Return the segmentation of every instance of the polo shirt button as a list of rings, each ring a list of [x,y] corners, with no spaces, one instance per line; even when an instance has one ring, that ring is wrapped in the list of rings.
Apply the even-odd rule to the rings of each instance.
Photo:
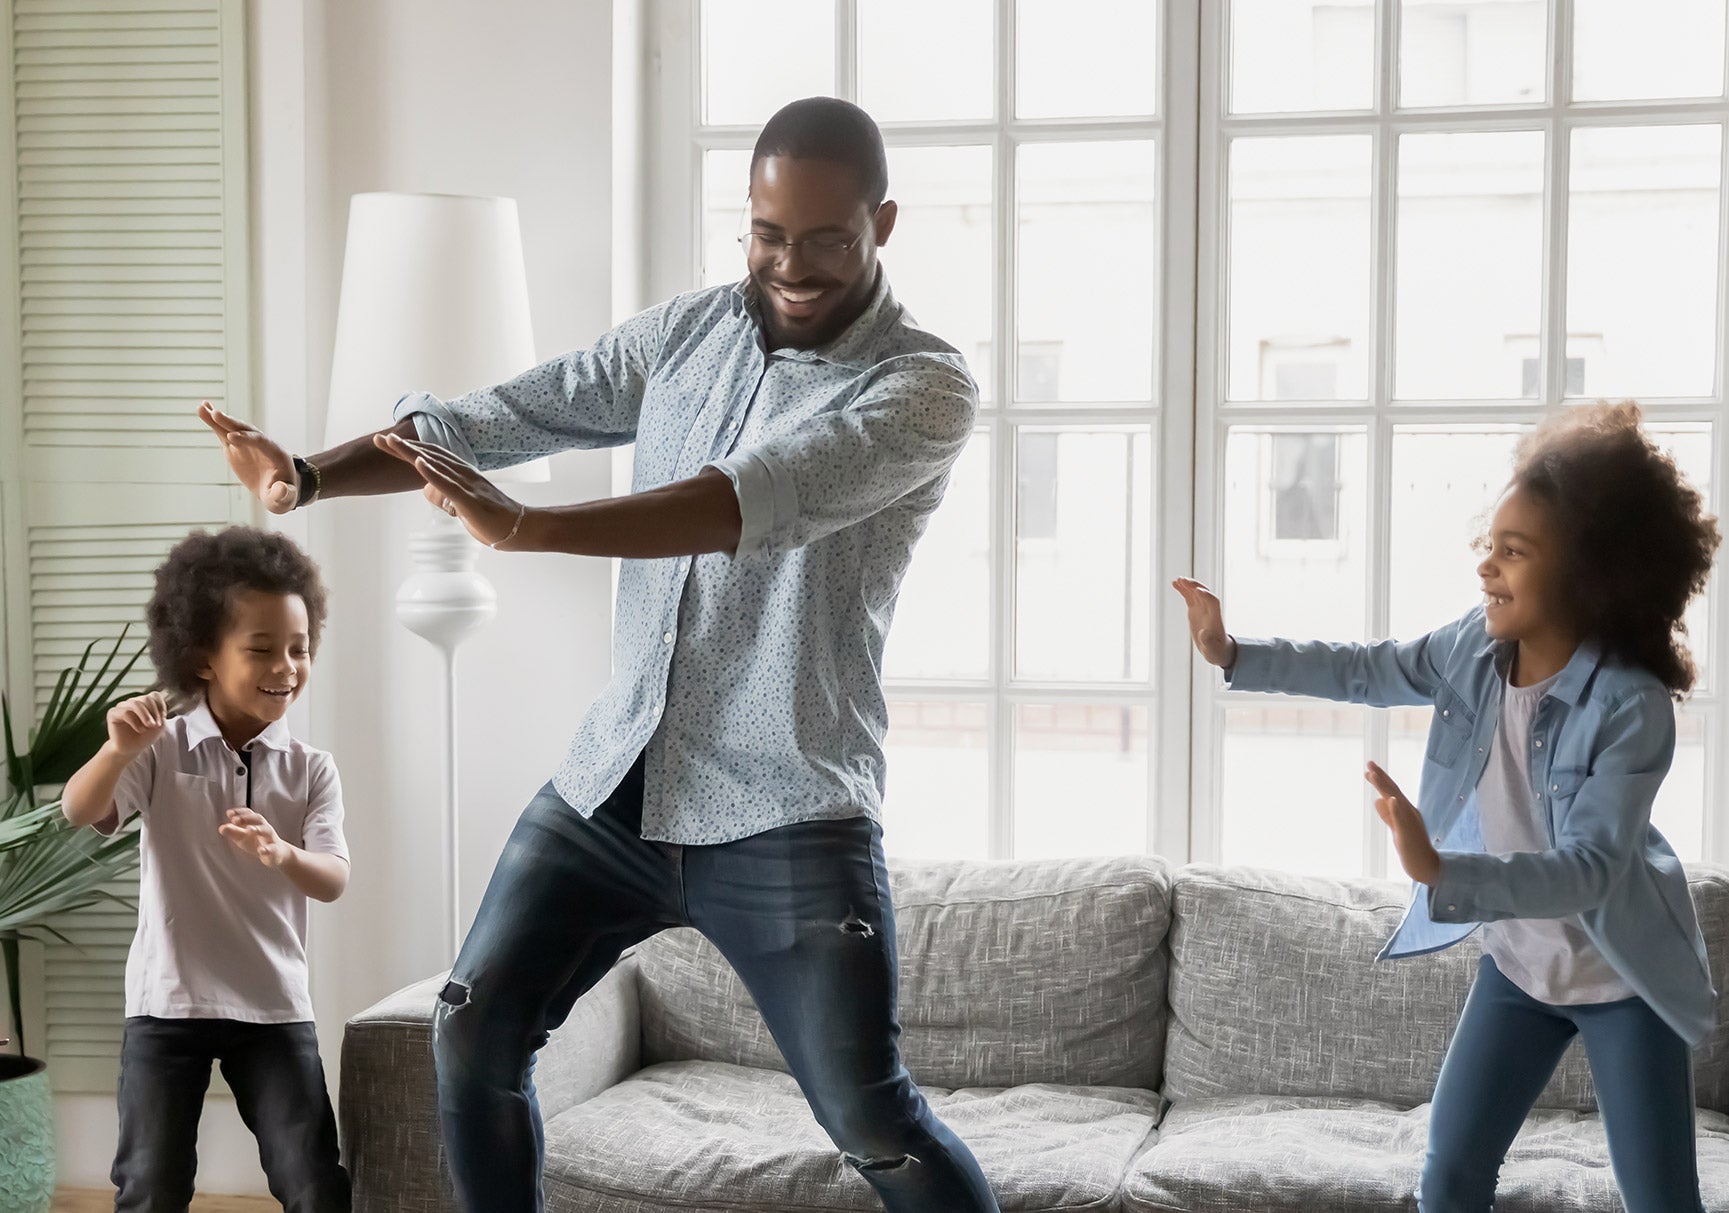
[[[674,634],[672,631],[668,631],[663,634],[663,643],[670,645],[674,639]]]

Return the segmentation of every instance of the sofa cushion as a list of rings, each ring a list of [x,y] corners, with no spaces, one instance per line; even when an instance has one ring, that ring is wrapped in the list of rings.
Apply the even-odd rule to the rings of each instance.
[[[1428,1104],[1411,1111],[1375,1101],[1261,1096],[1202,1099],[1174,1105],[1161,1126],[1157,1142],[1136,1163],[1124,1186],[1125,1211],[1180,1210],[1208,1213],[1253,1209],[1260,1213],[1358,1213],[1404,1213],[1412,1207],[1427,1137]],[[1502,1167],[1495,1204],[1497,1213],[1551,1213],[1558,1209],[1620,1213],[1622,1206],[1609,1165],[1601,1121],[1596,1115],[1551,1108],[1534,1113],[1519,1134]],[[1702,1193],[1708,1209],[1729,1209],[1729,1116],[1701,1110],[1698,1127]]]
[[[1689,885],[1706,943],[1712,977],[1717,990],[1717,1022],[1713,1032],[1694,1054],[1697,1100],[1700,1106],[1729,1114],[1729,866],[1688,864]]]
[[[784,1073],[694,1060],[653,1066],[548,1122],[545,1179],[548,1209],[606,1213],[646,1213],[651,1210],[879,1210],[878,1198],[817,1125],[794,1081]],[[1108,1209],[1133,1159],[1152,1137],[1163,1103],[1152,1092],[1040,1085],[1007,1089],[923,1090],[937,1115],[971,1147],[1008,1210]]]
[[[1481,953],[1475,936],[1444,952],[1382,963],[1373,958],[1402,917],[1408,885],[1387,881],[1309,877],[1263,869],[1196,866],[1180,869],[1174,886],[1165,1093],[1174,1100],[1245,1094],[1361,1097],[1409,1108],[1428,1100]],[[1581,1047],[1571,1047],[1539,1104],[1585,1110],[1594,1106]]]
[[[892,864],[890,877],[897,921],[903,1058],[917,1081],[950,1088],[1050,1083],[1155,1088],[1159,1083],[1165,1032],[1165,936],[1169,922],[1169,868],[1155,857],[989,863]],[[639,948],[644,1062],[702,1059],[773,1069],[785,1066],[744,986],[712,945],[692,930],[665,931]]]

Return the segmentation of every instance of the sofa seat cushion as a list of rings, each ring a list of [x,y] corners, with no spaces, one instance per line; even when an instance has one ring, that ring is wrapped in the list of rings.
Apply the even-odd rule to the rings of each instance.
[[[1179,1210],[1209,1213],[1253,1209],[1265,1213],[1376,1213],[1412,1210],[1427,1139],[1429,1104],[1412,1109],[1366,1100],[1262,1096],[1197,1099],[1174,1104],[1161,1126],[1157,1143],[1138,1160],[1125,1183],[1123,1209],[1138,1212]],[[1620,1213],[1622,1208],[1610,1169],[1601,1120],[1595,1113],[1539,1108],[1527,1119],[1502,1168],[1495,1207],[1498,1213],[1551,1213],[1556,1210]],[[1729,1210],[1729,1117],[1702,1109],[1698,1115],[1701,1185],[1707,1210]]]
[[[890,863],[898,952],[901,1046],[906,1065],[920,1083],[951,1087],[1008,1087],[1039,1083],[1158,1088],[1163,1066],[1166,994],[1165,938],[1170,919],[1170,868],[1155,857],[999,862]],[[664,931],[638,948],[644,1064],[701,1059],[783,1071],[786,1065],[744,985],[712,944],[689,928]]]
[[[691,1061],[653,1065],[548,1122],[545,1176],[548,1209],[635,1213],[651,1210],[881,1210],[870,1186],[848,1165],[815,1121],[794,1081],[784,1073],[715,1062]],[[972,1149],[1000,1195],[1003,1210],[1109,1209],[1134,1157],[1152,1139],[1163,1102],[1155,1093],[1130,1089],[1031,1085],[1004,1089],[922,1090],[938,1116]]]

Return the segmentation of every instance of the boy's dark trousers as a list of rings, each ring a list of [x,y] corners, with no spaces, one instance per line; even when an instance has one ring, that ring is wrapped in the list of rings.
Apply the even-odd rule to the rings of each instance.
[[[256,1024],[224,1019],[171,1019],[130,1017],[125,1024],[118,1093],[119,1145],[110,1177],[117,1188],[115,1213],[185,1213],[193,1196],[198,1122],[214,1062],[232,1091],[242,1119],[258,1141],[260,1159],[272,1194],[287,1213],[347,1213],[351,1206],[349,1180],[339,1161],[337,1132],[312,1023]]]

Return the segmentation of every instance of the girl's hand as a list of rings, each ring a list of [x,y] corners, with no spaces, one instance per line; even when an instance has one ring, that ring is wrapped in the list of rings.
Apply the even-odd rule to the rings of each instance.
[[[1391,830],[1395,847],[1404,870],[1414,881],[1426,885],[1435,885],[1440,873],[1440,856],[1432,844],[1421,816],[1390,776],[1372,761],[1367,767],[1365,778],[1377,792],[1376,808],[1379,815]]]
[[[219,832],[242,853],[255,856],[266,867],[279,867],[285,860],[291,849],[290,844],[282,841],[266,818],[249,808],[230,808],[227,813],[228,821],[219,827]]]
[[[106,716],[107,730],[110,744],[119,755],[129,760],[144,750],[160,736],[167,722],[168,706],[166,696],[158,690],[123,701],[109,710]]]
[[[1194,645],[1206,661],[1221,668],[1229,668],[1235,664],[1237,649],[1236,641],[1225,631],[1222,619],[1222,608],[1219,598],[1204,585],[1190,578],[1177,578],[1171,584],[1183,598],[1187,606],[1189,624]]]
[[[525,507],[499,490],[479,470],[440,447],[391,434],[379,434],[373,439],[378,448],[411,465],[424,481],[423,496],[432,504],[459,520],[477,541],[491,546],[501,541],[515,529]]]
[[[295,509],[299,496],[299,480],[290,453],[256,428],[222,412],[205,400],[198,409],[198,416],[221,440],[229,466],[239,481],[259,499],[271,514],[285,514]]]

